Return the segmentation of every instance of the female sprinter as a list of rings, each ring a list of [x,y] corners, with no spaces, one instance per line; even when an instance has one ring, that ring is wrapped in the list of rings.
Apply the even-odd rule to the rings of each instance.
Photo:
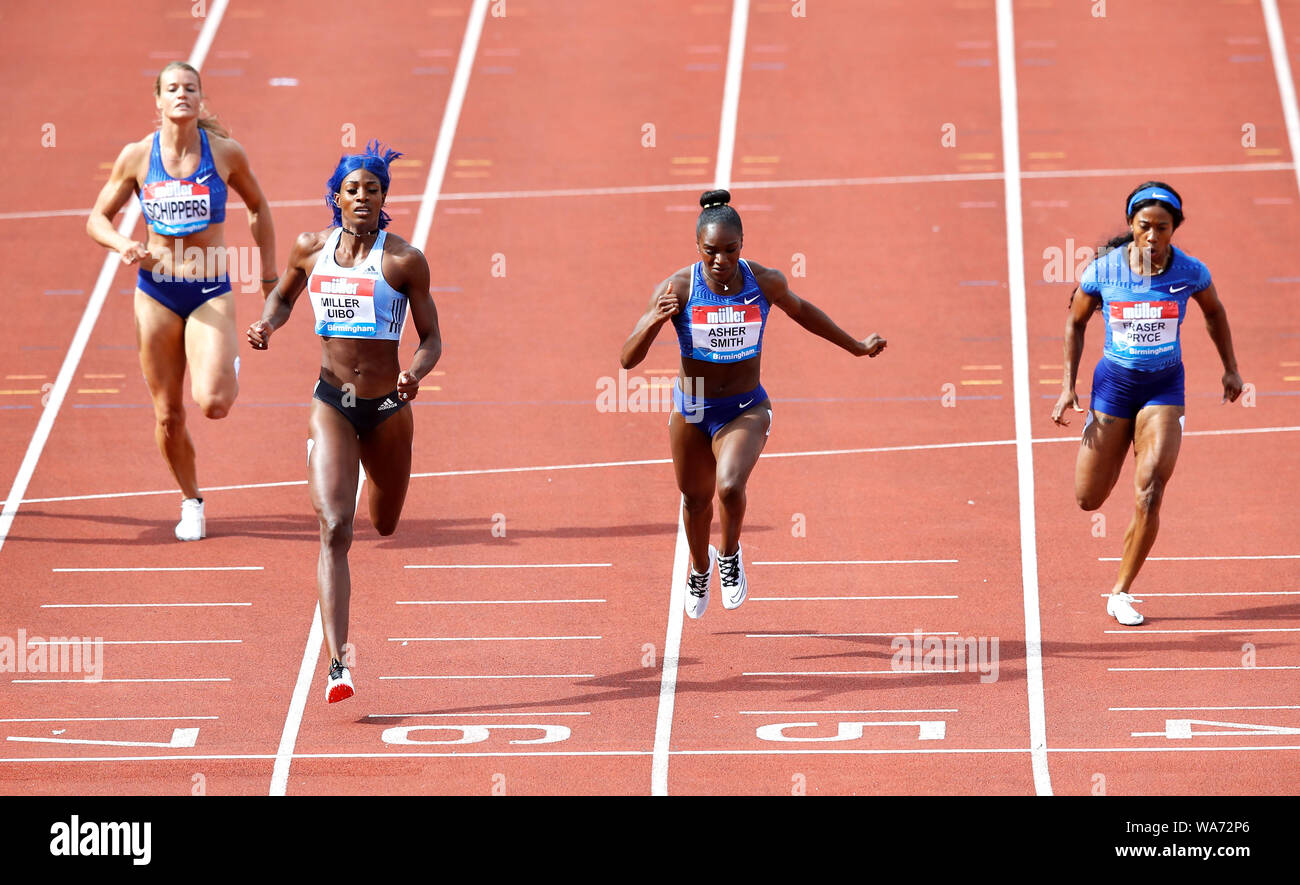
[[[191,541],[205,537],[204,506],[197,480],[194,447],[186,425],[182,382],[188,364],[193,398],[206,418],[219,419],[227,415],[237,396],[238,357],[234,299],[226,269],[224,227],[228,186],[245,201],[252,235],[260,254],[263,295],[275,284],[274,234],[269,206],[251,170],[245,152],[203,108],[203,94],[198,71],[182,61],[164,66],[155,82],[156,105],[162,118],[158,131],[122,149],[88,219],[87,232],[97,243],[117,251],[125,264],[139,264],[134,310],[140,361],[155,411],[155,440],[183,495],[181,518],[174,531],[178,540]],[[116,233],[113,219],[134,193],[138,194],[149,231],[146,244]]]
[[[389,164],[401,154],[372,141],[363,154],[343,156],[328,183],[326,201],[333,211],[333,226],[323,231],[302,233],[296,240],[283,278],[266,301],[262,318],[247,328],[248,341],[255,350],[266,350],[272,333],[285,323],[304,287],[309,293],[322,346],[321,365],[310,408],[307,450],[310,495],[320,526],[318,585],[323,631],[330,658],[326,697],[329,704],[353,696],[353,686],[345,661],[351,585],[347,556],[352,540],[360,461],[369,479],[369,518],[381,536],[395,532],[409,483],[414,423],[408,403],[417,396],[420,380],[435,367],[442,350],[435,306],[429,291],[429,269],[424,255],[404,240],[383,230],[391,219],[382,209],[390,181]],[[399,345],[408,308],[421,340],[408,370],[400,368]]]
[[[747,586],[739,541],[746,505],[746,483],[771,431],[771,403],[759,380],[762,338],[770,305],[778,306],[801,326],[858,356],[875,356],[885,348],[886,340],[875,334],[860,342],[838,327],[823,311],[790,291],[783,273],[740,258],[743,236],[741,220],[724,189],[703,193],[695,240],[701,261],[678,271],[658,285],[647,309],[623,347],[620,361],[625,370],[640,364],[663,324],[671,319],[677,335],[681,357],[681,368],[668,427],[677,483],[683,496],[682,515],[692,563],[687,579],[685,609],[690,618],[700,618],[707,606],[714,562],[718,564],[725,609],[737,609],[747,598]],[[715,487],[721,508],[722,553],[709,543]]]
[[[1126,533],[1118,577],[1107,602],[1107,613],[1126,626],[1144,622],[1129,591],[1156,538],[1163,492],[1173,472],[1181,442],[1184,416],[1184,370],[1181,359],[1180,330],[1190,298],[1198,302],[1223,365],[1223,402],[1236,401],[1244,386],[1237,367],[1226,313],[1204,264],[1171,245],[1172,234],[1184,221],[1181,197],[1164,182],[1147,181],[1129,194],[1125,205],[1129,232],[1108,242],[1101,255],[1086,268],[1072,297],[1065,331],[1063,388],[1051,416],[1058,425],[1068,424],[1063,415],[1067,408],[1082,413],[1074,386],[1090,315],[1101,310],[1105,329],[1104,349],[1093,375],[1091,402],[1076,463],[1075,488],[1077,501],[1084,511],[1098,510],[1114,488],[1131,442],[1135,453],[1136,510]]]

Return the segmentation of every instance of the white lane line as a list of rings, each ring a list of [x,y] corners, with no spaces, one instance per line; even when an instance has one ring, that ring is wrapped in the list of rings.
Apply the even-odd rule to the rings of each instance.
[[[961,673],[966,671],[955,668],[950,669],[904,670],[869,670],[847,671],[769,671],[743,672],[743,676],[846,676],[869,675],[900,675],[904,676],[917,675],[932,675],[946,673]]]
[[[116,252],[109,252],[104,258],[98,277],[53,385],[49,391],[39,420],[0,513],[0,551],[2,549],[25,493],[34,473],[55,421],[76,374],[81,359],[101,312],[114,277],[123,260]],[[200,70],[226,9],[227,0],[215,0],[191,51],[189,64]],[[117,231],[122,237],[130,235],[141,215],[140,203],[132,199],[127,205]]]
[[[1023,602],[1025,621],[1025,669],[1033,779],[1037,795],[1053,794],[1046,752],[1047,743],[1041,644],[1032,435],[1032,421],[1028,355],[1027,306],[1024,261],[1018,106],[1012,0],[997,0],[996,11],[1001,122],[1004,163],[1004,190],[1012,350],[1020,531]]]
[[[595,678],[594,674],[470,674],[466,675],[414,675],[392,676],[379,676],[379,680],[475,680],[482,679],[503,680],[526,679],[568,679]]]
[[[13,679],[11,683],[22,684],[90,684],[113,683],[193,683],[216,682],[231,682],[231,678],[221,677],[176,677],[174,678],[111,678],[89,679]]]
[[[1114,672],[1171,672],[1194,671],[1228,671],[1251,672],[1257,670],[1300,670],[1300,665],[1276,665],[1274,666],[1234,666],[1192,667],[1145,667],[1124,668],[1112,667],[1107,670]]]
[[[1281,560],[1300,559],[1300,555],[1289,554],[1287,555],[1227,555],[1205,556],[1153,556],[1147,557],[1147,561],[1209,561],[1232,560]],[[1099,557],[1097,561],[1112,562],[1119,562],[1122,558],[1116,557]]]
[[[1297,98],[1281,20],[1275,0],[1260,0],[1278,89],[1298,187],[1300,187],[1300,169],[1294,167],[1294,159],[1300,155],[1300,112],[1297,108]]]
[[[906,600],[929,599],[958,599],[958,595],[898,595],[896,596],[830,596],[808,597],[750,597],[750,601],[830,601],[853,600]]]
[[[471,718],[486,717],[504,717],[511,718],[545,716],[588,716],[593,715],[588,711],[565,711],[553,712],[531,711],[518,711],[516,712],[445,713],[372,714],[367,714],[366,718],[403,718],[456,717],[467,717]]]
[[[414,230],[410,241],[413,246],[424,252],[428,238],[469,82],[488,7],[488,0],[474,0],[469,15],[457,62],[437,137],[424,192],[421,197]]]
[[[1217,591],[1209,592],[1140,593],[1142,597],[1180,597],[1189,596],[1193,597],[1200,596],[1225,597],[1243,596],[1277,596],[1300,595],[1300,591]],[[1109,593],[1099,593],[1103,597],[1110,595]]]
[[[75,604],[42,604],[39,608],[146,608],[169,607],[248,607],[252,604],[248,602],[220,602],[178,603],[149,602],[151,603],[97,603]]]
[[[682,514],[683,498],[679,496],[677,524],[669,598],[669,611],[667,620],[655,730],[652,748],[651,783],[651,796],[668,796],[668,767],[672,722],[675,705],[675,689],[679,664],[681,637],[684,621],[684,603],[687,568],[690,558]]]
[[[1294,632],[1300,632],[1300,628],[1265,628],[1243,627],[1234,629],[1186,629],[1108,630],[1102,632],[1110,634],[1226,634],[1249,633]]]
[[[418,564],[404,565],[405,569],[534,569],[557,568],[589,568],[612,567],[612,563],[534,563],[532,564],[465,564],[431,565]]]
[[[745,638],[829,638],[852,637],[884,637],[913,636],[916,631],[908,630],[909,631],[874,633],[767,633],[745,634]],[[934,631],[920,631],[922,636],[936,636],[959,635],[954,631],[942,632]]]
[[[719,130],[720,134],[714,179],[717,187],[725,189],[731,186],[732,169],[746,37],[749,8],[749,0],[734,0],[733,5],[721,116]]]
[[[916,560],[816,560],[794,561],[756,561],[749,564],[754,565],[795,566],[816,565],[867,565],[890,564],[933,564],[958,563],[957,559],[918,559]]]
[[[1177,711],[1194,710],[1198,711],[1221,710],[1260,710],[1283,709],[1300,709],[1300,705],[1257,705],[1253,706],[1197,706],[1175,707],[1112,707],[1107,709],[1114,711]]]
[[[503,605],[526,604],[566,604],[589,603],[605,603],[606,599],[590,598],[570,599],[511,600],[423,600],[395,601],[396,605]]]
[[[324,641],[322,618],[319,599],[315,603],[307,639],[276,754],[269,790],[270,796],[284,796],[287,792],[287,785],[297,737]],[[365,480],[364,466],[359,464],[357,489],[354,507],[359,506]]]
[[[674,750],[672,756],[858,755],[985,755],[1030,754],[1030,748],[994,748],[870,749],[732,749]],[[645,750],[604,750],[598,751],[402,752],[308,753],[294,755],[294,759],[374,759],[397,760],[416,758],[440,758],[451,759],[519,757],[645,757],[653,752]],[[13,757],[0,759],[0,764],[46,763],[145,762],[270,760],[276,757],[269,754],[221,754],[187,755],[159,754],[143,756]],[[1247,752],[1300,751],[1300,744],[1284,745],[1108,747],[1072,747],[1052,748],[1047,752],[1082,754],[1092,753]]]
[[[20,718],[0,719],[0,722],[14,723],[63,722],[133,721],[177,721],[200,720],[218,720],[218,716],[143,716],[141,717],[75,717],[53,718]]]
[[[437,137],[424,192],[421,197],[415,225],[410,242],[421,251],[425,249],[469,82],[488,7],[488,0],[475,0],[470,10],[456,66]],[[283,795],[287,786],[288,771],[302,710],[323,639],[318,603],[292,704],[283,735],[271,786],[271,795]],[[362,486],[358,483],[358,501]]]
[[[683,499],[679,498],[677,513],[678,528],[675,543],[664,651],[652,754],[651,777],[651,796],[668,796],[668,775],[672,725],[684,614],[684,587],[689,559],[689,549],[681,514]],[[714,188],[730,189],[749,6],[748,0],[734,0],[733,5],[714,179]]]
[[[602,636],[590,635],[575,635],[573,636],[517,636],[495,637],[482,636],[476,637],[419,637],[389,638],[389,642],[465,642],[488,641],[556,641],[579,640],[600,640]]]
[[[739,715],[796,715],[859,714],[890,714],[899,713],[906,714],[929,713],[958,713],[958,708],[937,708],[935,709],[870,709],[848,710],[776,710],[738,711]]]
[[[1291,171],[1297,167],[1291,162],[1247,162],[1234,164],[1207,164],[1187,166],[1021,171],[1021,179],[1062,179],[1108,177],[1129,178],[1133,176],[1166,178],[1186,175]],[[575,188],[524,189],[509,191],[453,192],[438,194],[439,201],[513,200],[603,196],[647,195],[661,193],[698,192],[709,187],[709,181],[665,184],[606,186]],[[1001,181],[1004,173],[994,171],[981,173],[950,173],[786,180],[743,181],[744,190],[862,187],[866,186]],[[64,217],[86,218],[92,208],[0,213],[0,222]],[[319,198],[270,200],[271,208],[314,208],[320,205]],[[389,196],[388,203],[418,202],[422,197],[412,194]],[[229,209],[245,208],[242,203],[233,198],[226,204]]]
[[[91,567],[69,568],[52,568],[51,571],[56,573],[103,572],[179,572],[202,571],[262,571],[265,567],[257,566],[214,566],[210,567]]]
[[[200,639],[198,640],[97,640],[97,643],[105,645],[178,645],[201,644],[240,644],[243,640],[233,639]],[[28,640],[27,645],[32,646],[76,645],[91,644],[86,640],[78,639],[76,640]]]
[[[486,468],[413,473],[410,478],[437,478],[612,468],[671,464],[670,458],[495,468]],[[771,459],[906,452],[1006,446],[1015,445],[1016,440],[988,440],[980,441],[903,445],[826,450],[763,453],[760,458]],[[74,502],[90,500],[169,495],[175,494],[175,489],[90,494],[24,499],[20,504]],[[1300,431],[1299,425],[1210,431],[1186,431],[1183,436],[1219,436]],[[232,491],[305,486],[306,480],[296,480],[212,486],[204,486],[209,491]],[[1078,442],[1078,436],[1032,439],[1033,444]]]

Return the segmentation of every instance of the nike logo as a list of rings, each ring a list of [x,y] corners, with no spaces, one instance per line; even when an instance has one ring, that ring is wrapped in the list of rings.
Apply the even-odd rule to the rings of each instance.
[[[391,397],[385,399],[385,401],[377,407],[377,410],[384,410],[398,407],[398,404],[392,401]]]
[[[211,177],[212,173],[208,173],[196,179],[196,183],[200,184],[204,183],[207,179]]]
[[[753,399],[739,405],[739,408],[743,409],[746,408],[753,403]]]
[[[218,285],[211,287],[205,287],[201,288],[202,294],[209,294],[216,291],[222,287]]]
[[[744,300],[744,304],[750,304],[762,297],[761,292],[760,294],[753,297],[754,298]]]
[[[1190,286],[1185,285],[1183,286],[1175,287],[1171,286],[1169,290],[1170,294],[1174,294],[1183,290]]]

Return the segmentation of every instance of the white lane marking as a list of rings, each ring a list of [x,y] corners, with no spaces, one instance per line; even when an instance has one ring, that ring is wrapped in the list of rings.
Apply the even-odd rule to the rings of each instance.
[[[1292,665],[1284,665],[1264,666],[1232,666],[1170,667],[1144,667],[1122,668],[1118,667],[1106,668],[1112,672],[1171,672],[1194,671],[1232,671],[1247,672],[1269,670],[1300,670],[1300,666]]]
[[[846,676],[869,675],[899,675],[903,676],[922,675],[931,675],[945,673],[961,673],[966,671],[955,668],[947,669],[919,670],[867,670],[845,671],[769,671],[743,672],[743,676]]]
[[[412,473],[411,478],[435,478],[609,468],[671,464],[670,458],[498,468],[488,468]],[[1006,446],[1016,444],[1015,439],[887,446],[844,449],[762,453],[761,458],[813,457]],[[25,499],[20,504],[67,502],[176,494],[174,489],[89,494]],[[1252,434],[1300,431],[1300,425],[1211,431],[1196,431],[1184,433],[1184,437]],[[306,480],[296,480],[214,486],[205,486],[207,491],[230,491],[302,486],[306,485]],[[1034,444],[1078,442],[1078,436],[1033,439]]]
[[[367,714],[366,718],[417,718],[440,717],[510,717],[559,716],[588,716],[592,715],[590,711],[562,711],[554,712],[521,711],[517,712],[491,712],[469,713],[418,713],[396,714]]]
[[[905,714],[930,713],[955,713],[959,711],[955,708],[944,708],[942,709],[875,709],[853,710],[778,710],[738,711],[738,715],[772,715],[857,714],[892,714],[896,713]]]
[[[749,0],[734,0],[733,6],[719,130],[720,134],[714,179],[715,187],[725,189],[730,187],[737,126],[737,121],[749,8]]]
[[[576,640],[600,640],[602,636],[588,635],[574,635],[572,636],[518,636],[496,637],[483,636],[475,637],[409,637],[389,638],[389,642],[463,642],[486,641],[553,641]]]
[[[51,571],[56,573],[109,572],[177,572],[200,571],[259,571],[265,568],[260,566],[214,566],[210,567],[91,567],[69,568],[52,568]]]
[[[651,795],[659,796],[668,795],[668,766],[673,712],[675,708],[675,690],[680,654],[681,637],[684,621],[684,588],[690,556],[682,514],[685,499],[679,496],[677,512],[677,528],[670,588],[668,614],[653,746],[651,773]]]
[[[580,598],[578,599],[551,599],[529,600],[423,600],[395,601],[396,605],[503,605],[526,604],[563,604],[586,603],[605,603],[606,599],[588,598]]]
[[[1202,633],[1211,634],[1261,633],[1282,632],[1300,632],[1300,628],[1264,628],[1245,627],[1233,629],[1158,629],[1136,630],[1132,629],[1120,630],[1105,630],[1104,633],[1113,634],[1198,634]]]
[[[612,563],[535,563],[531,564],[460,564],[450,565],[416,564],[404,565],[405,569],[509,569],[584,568],[612,567]]]
[[[197,640],[97,640],[104,645],[176,645],[199,644],[240,644],[243,640],[235,639],[201,639]],[[30,646],[51,645],[83,645],[86,641],[80,640],[28,640],[26,644]]]
[[[1294,554],[1283,554],[1279,555],[1221,555],[1199,556],[1148,556],[1146,561],[1206,561],[1229,560],[1277,560],[1300,559],[1300,555]],[[1097,561],[1114,562],[1122,561],[1120,557],[1099,557]]]
[[[78,739],[48,737],[7,736],[6,741],[23,742],[135,747],[178,748],[191,748],[195,746],[200,729],[196,728],[174,728],[170,741],[164,742]]]
[[[467,675],[421,675],[379,676],[379,680],[465,680],[484,679],[503,680],[526,679],[564,679],[595,678],[594,674],[469,674]]]
[[[1185,175],[1292,171],[1298,168],[1291,162],[1247,162],[1234,164],[1204,164],[1187,166],[1020,171],[1020,179],[1066,179],[1105,177],[1128,178],[1135,176],[1177,177]],[[438,195],[440,201],[506,200],[635,195],[699,191],[708,187],[710,182],[702,181],[662,184],[443,193]],[[981,173],[951,173],[786,180],[743,181],[746,190],[862,187],[866,186],[1001,181],[1004,173],[994,171]],[[86,208],[74,209],[0,213],[0,222],[62,217],[84,217],[92,210]],[[270,200],[271,208],[317,208],[320,202],[319,198]],[[421,196],[407,194],[389,196],[387,203],[419,202]],[[229,210],[245,208],[238,200],[232,199],[226,204]]]
[[[897,596],[830,596],[808,597],[750,597],[750,601],[829,601],[852,600],[904,600],[927,599],[958,599],[958,595],[899,595]]]
[[[107,297],[109,288],[117,271],[122,265],[121,256],[110,251],[105,257],[95,284],[56,378],[46,400],[39,420],[0,513],[0,551],[2,549],[25,493],[34,473],[55,421],[77,371],[79,364]],[[189,64],[200,70],[226,9],[227,0],[215,0],[190,54]],[[126,207],[117,231],[121,236],[130,236],[141,215],[140,203],[132,199]]]
[[[437,137],[433,156],[410,242],[417,249],[424,252],[459,121],[488,7],[488,0],[474,0],[468,19],[457,62]]]
[[[874,633],[767,633],[745,634],[745,638],[829,638],[852,637],[887,637],[912,636],[915,631],[909,631]],[[958,635],[955,631],[940,632],[936,631],[920,631],[922,636],[935,636]]]
[[[200,603],[98,603],[76,604],[42,604],[40,608],[144,608],[167,607],[248,607],[252,604],[248,602],[204,602]]]
[[[1163,593],[1141,593],[1142,597],[1162,597],[1207,596],[1219,597],[1250,596],[1277,596],[1300,595],[1300,591],[1216,591],[1212,592],[1185,592]],[[1110,595],[1109,593],[1100,593],[1099,596],[1106,597]]]
[[[1261,710],[1284,709],[1300,709],[1300,705],[1257,705],[1253,706],[1198,706],[1176,707],[1112,707],[1107,709],[1114,711],[1176,711],[1193,710],[1197,711],[1206,710]]]
[[[75,717],[53,718],[22,718],[0,719],[0,722],[19,723],[54,722],[86,722],[109,721],[175,721],[198,720],[218,720],[218,716],[144,716],[140,717]]]
[[[1297,98],[1281,20],[1275,0],[1261,0],[1261,6],[1265,22],[1269,45],[1293,162],[1300,154],[1300,111],[1297,107]],[[1297,186],[1300,187],[1300,169],[1293,165],[1297,180]]]
[[[756,561],[749,564],[754,565],[797,566],[814,565],[865,565],[888,564],[933,564],[958,563],[957,559],[917,559],[915,560],[816,560],[794,561]]]
[[[120,678],[76,679],[15,679],[10,682],[17,684],[93,684],[116,683],[194,683],[217,682],[231,682],[231,678],[223,677],[173,677],[171,678]]]
[[[1023,606],[1025,621],[1025,669],[1033,779],[1037,795],[1053,794],[1046,752],[1047,742],[1041,645],[1032,434],[1032,420],[1028,360],[1027,303],[1024,270],[1024,237],[1021,200],[1020,149],[1012,0],[997,0],[996,13],[1002,139],[1005,171],[1004,190],[1012,349],[1020,530]]]

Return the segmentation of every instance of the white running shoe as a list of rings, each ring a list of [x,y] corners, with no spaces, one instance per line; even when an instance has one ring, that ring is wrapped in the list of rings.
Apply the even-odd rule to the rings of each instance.
[[[747,599],[747,582],[742,559],[742,551],[739,544],[736,553],[731,556],[720,555],[717,561],[721,579],[722,601],[725,609],[733,610],[739,607]]]
[[[331,661],[327,683],[326,696],[327,703],[335,703],[346,699],[354,695],[354,688],[350,676],[350,670],[336,659]]]
[[[187,498],[182,501],[181,518],[175,528],[175,537],[182,541],[194,541],[204,538],[206,533],[204,510],[204,503],[202,498]]]
[[[1144,616],[1134,609],[1132,603],[1139,603],[1143,600],[1135,598],[1126,592],[1112,594],[1108,597],[1107,608],[1107,614],[1116,618],[1122,625],[1133,626],[1141,624],[1144,620]]]
[[[689,572],[686,586],[685,607],[686,614],[693,619],[701,617],[707,608],[709,599],[709,592],[714,565],[718,558],[716,548],[710,544],[708,570],[704,574],[696,573],[692,563],[689,567]]]

